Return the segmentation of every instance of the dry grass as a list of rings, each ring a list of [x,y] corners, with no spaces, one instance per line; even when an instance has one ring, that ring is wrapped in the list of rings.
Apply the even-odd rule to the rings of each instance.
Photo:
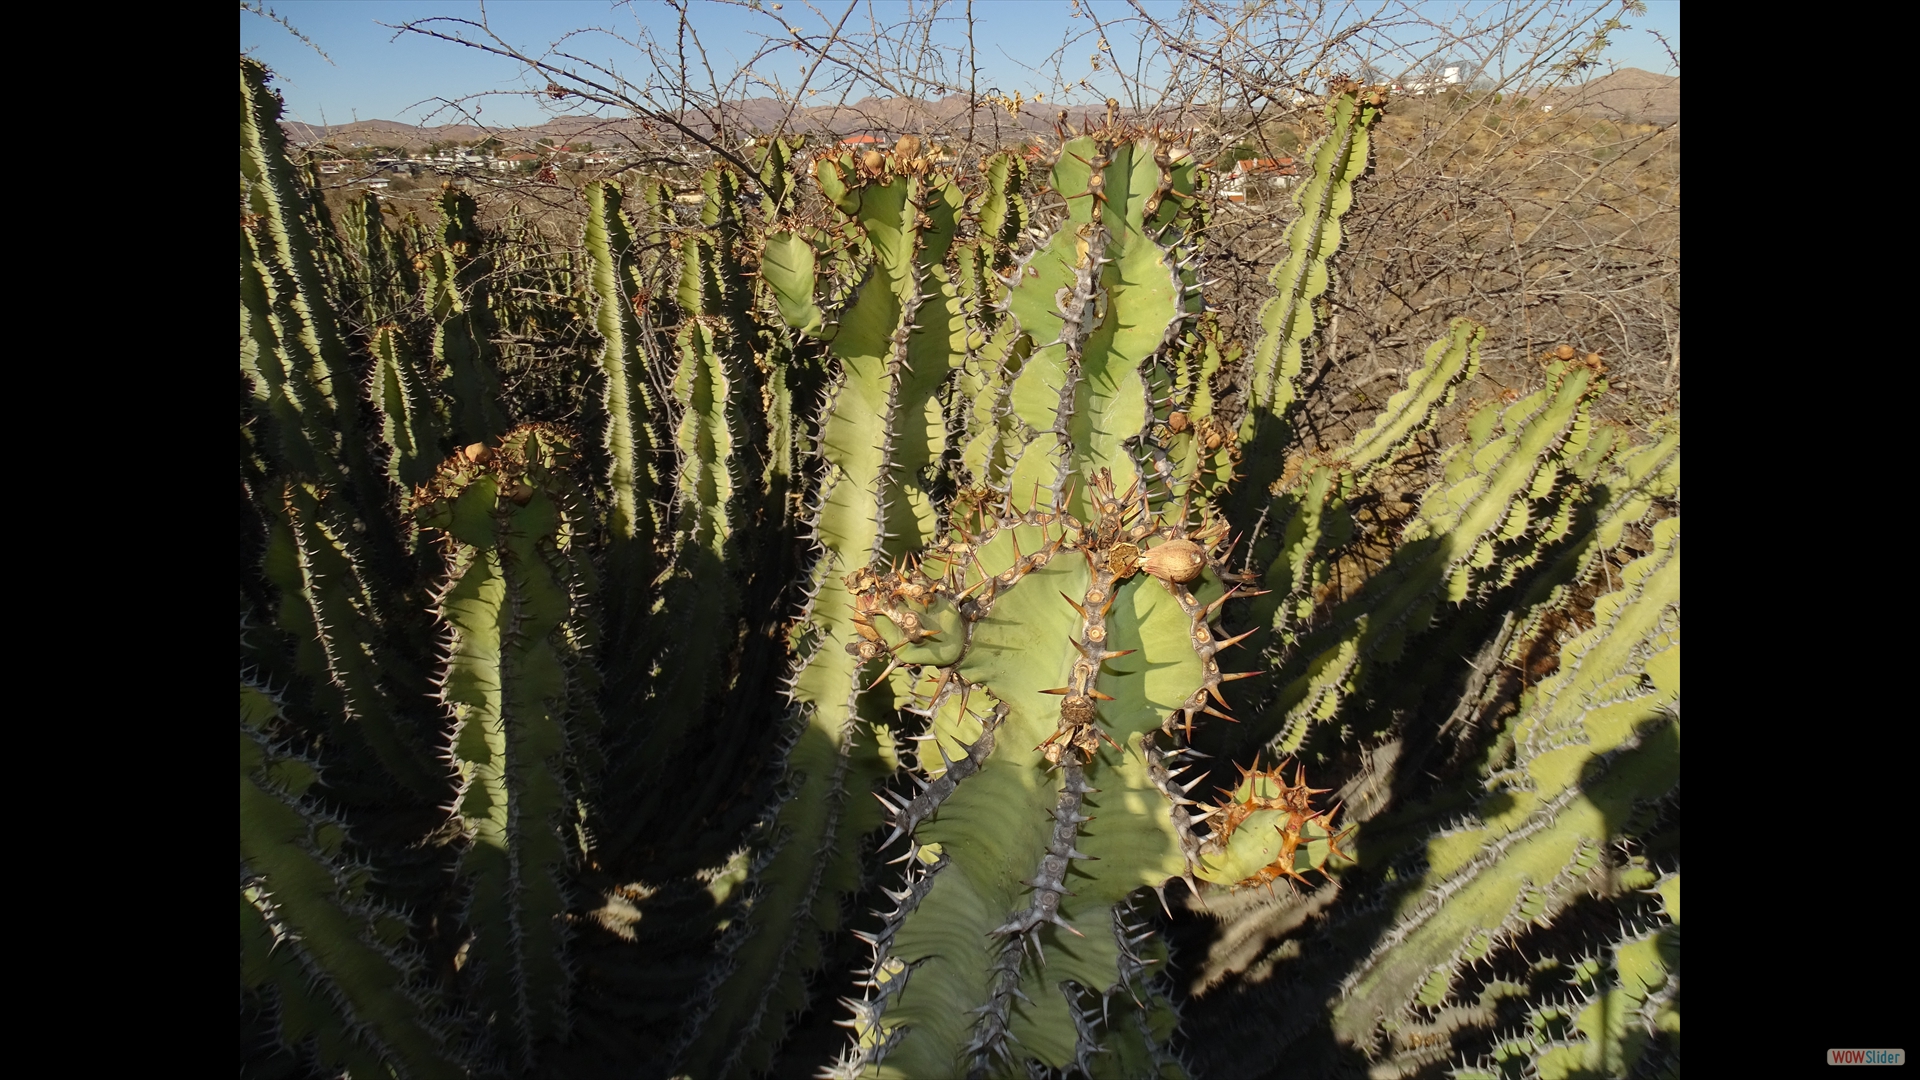
[[[1373,133],[1374,163],[1357,188],[1307,379],[1311,392],[1303,423],[1309,449],[1338,444],[1370,419],[1454,317],[1469,316],[1489,326],[1481,372],[1460,398],[1489,401],[1536,385],[1546,354],[1562,345],[1603,357],[1611,387],[1601,414],[1637,428],[1679,407],[1679,129],[1545,114],[1524,101],[1460,96],[1392,102]],[[1210,299],[1243,334],[1269,291],[1265,281],[1294,208],[1284,194],[1273,193],[1221,212],[1211,235],[1221,293]],[[1317,137],[1315,116],[1262,128],[1261,137],[1276,146],[1282,131]]]

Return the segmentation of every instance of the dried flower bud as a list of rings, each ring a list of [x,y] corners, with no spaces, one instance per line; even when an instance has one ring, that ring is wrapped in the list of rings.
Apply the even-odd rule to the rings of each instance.
[[[1198,545],[1186,540],[1174,540],[1149,550],[1140,560],[1139,567],[1147,573],[1172,583],[1186,584],[1198,579],[1205,567],[1206,563],[1203,551]]]

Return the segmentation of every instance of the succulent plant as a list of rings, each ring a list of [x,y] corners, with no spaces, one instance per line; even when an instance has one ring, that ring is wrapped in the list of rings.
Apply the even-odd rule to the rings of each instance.
[[[559,251],[522,221],[493,228],[467,194],[443,192],[437,229],[391,215],[370,195],[332,216],[290,158],[263,68],[242,60],[242,1067],[373,1075],[751,1075],[799,1064],[846,1076],[1178,1076],[1237,1067],[1217,1009],[1170,979],[1167,929],[1211,913],[1231,941],[1278,912],[1310,909],[1321,934],[1291,943],[1284,990],[1229,989],[1283,1042],[1310,1032],[1409,1072],[1465,1055],[1469,1071],[1653,1069],[1678,1054],[1677,877],[1607,854],[1624,837],[1659,839],[1677,807],[1678,427],[1640,444],[1593,417],[1605,366],[1557,357],[1534,392],[1459,409],[1487,331],[1459,321],[1368,426],[1345,445],[1305,453],[1293,428],[1302,366],[1383,95],[1354,85],[1332,94],[1255,342],[1234,342],[1204,305],[1207,169],[1164,133],[1116,126],[1067,134],[1044,171],[1008,152],[960,174],[930,164],[915,139],[859,156],[767,140],[740,171],[590,184],[580,246]],[[1541,983],[1472,974],[1591,893],[1639,920],[1574,962],[1575,996],[1547,1001]],[[547,397],[521,393],[506,350],[527,329],[583,335]],[[851,1037],[834,1059],[789,1035],[828,982]],[[1501,717],[1501,663],[1527,672],[1559,658]],[[1393,751],[1400,793],[1352,767]],[[1492,1039],[1524,1004],[1525,1029]]]

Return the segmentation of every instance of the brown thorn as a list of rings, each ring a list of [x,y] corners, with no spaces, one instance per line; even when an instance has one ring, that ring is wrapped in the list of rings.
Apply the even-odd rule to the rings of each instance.
[[[1251,671],[1240,673],[1222,673],[1219,677],[1219,681],[1224,682],[1237,680],[1254,677],[1266,673],[1261,671]]]
[[[899,666],[897,661],[890,660],[887,666],[876,680],[865,688],[867,691],[871,691],[887,678]]]
[[[1222,650],[1237,644],[1256,633],[1259,628],[1255,628],[1233,637],[1216,642],[1216,650]]]
[[[1226,550],[1220,557],[1220,562],[1226,562],[1230,559],[1232,552],[1241,539],[1241,535],[1236,535],[1230,542]]]
[[[1072,693],[1072,687],[1061,687],[1063,688],[1039,690],[1040,693],[1054,695],[1066,695]]]
[[[1238,593],[1240,586],[1236,585],[1220,597],[1206,606],[1203,610],[1202,615],[1210,615]]]
[[[952,668],[940,668],[941,673],[934,686],[930,695],[929,709],[936,708],[948,681],[954,673]],[[962,704],[963,713],[965,699],[963,693]]]
[[[1084,608],[1070,597],[1062,591],[1060,594],[1081,616],[1084,620],[1088,617]]]
[[[1113,701],[1117,699],[1109,695],[1104,694],[1096,689],[1089,688],[1088,695],[1093,698],[1104,701]]]

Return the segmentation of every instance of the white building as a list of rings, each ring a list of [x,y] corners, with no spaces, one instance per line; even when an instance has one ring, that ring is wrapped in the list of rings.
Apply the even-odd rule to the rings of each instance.
[[[1449,88],[1459,86],[1463,79],[1463,67],[1459,65],[1448,65],[1431,74],[1409,79],[1393,87],[1394,91],[1408,93],[1417,97],[1432,93],[1445,93]]]

